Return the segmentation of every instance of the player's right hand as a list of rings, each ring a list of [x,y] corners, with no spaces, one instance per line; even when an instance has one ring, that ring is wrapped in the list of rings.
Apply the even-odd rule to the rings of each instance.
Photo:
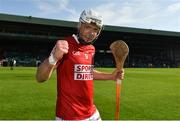
[[[54,59],[58,61],[59,60],[63,57],[63,55],[68,53],[69,45],[68,47],[68,42],[65,40],[58,40],[56,43],[55,47],[53,48],[52,52]]]

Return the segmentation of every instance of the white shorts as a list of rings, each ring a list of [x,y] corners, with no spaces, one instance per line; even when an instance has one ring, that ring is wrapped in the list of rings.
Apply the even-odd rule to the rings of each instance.
[[[79,120],[82,121],[102,121],[99,113],[97,109],[96,112],[89,118],[83,119],[85,120]],[[56,116],[56,121],[66,121],[62,119],[63,118],[57,117]]]

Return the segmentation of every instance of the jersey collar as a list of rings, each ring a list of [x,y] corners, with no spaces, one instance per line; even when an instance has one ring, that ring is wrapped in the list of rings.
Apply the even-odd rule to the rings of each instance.
[[[80,43],[76,35],[74,33],[72,36],[79,45]]]

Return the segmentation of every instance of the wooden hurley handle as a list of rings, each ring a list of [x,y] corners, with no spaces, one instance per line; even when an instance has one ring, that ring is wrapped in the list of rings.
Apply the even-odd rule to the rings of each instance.
[[[116,82],[116,109],[115,116],[115,120],[119,120],[120,104],[120,100],[121,86],[121,81],[123,80],[117,79]]]

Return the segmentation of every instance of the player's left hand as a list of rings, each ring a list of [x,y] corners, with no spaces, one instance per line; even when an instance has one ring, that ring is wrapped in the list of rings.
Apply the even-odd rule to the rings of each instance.
[[[124,69],[118,70],[120,69],[115,69],[113,73],[113,75],[114,79],[112,80],[117,80],[118,79],[123,80],[124,78]]]

